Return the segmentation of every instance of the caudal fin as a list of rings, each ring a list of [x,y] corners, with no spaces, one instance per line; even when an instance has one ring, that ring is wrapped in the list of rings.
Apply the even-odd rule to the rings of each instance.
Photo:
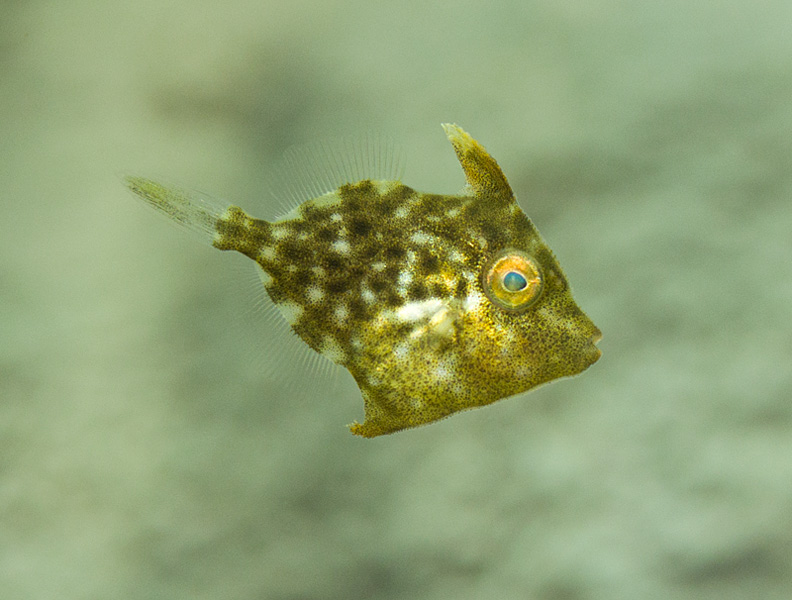
[[[199,234],[209,243],[214,243],[217,234],[218,222],[228,210],[229,205],[198,192],[183,189],[168,187],[146,178],[129,176],[125,178],[126,185],[139,197],[151,206],[174,221]]]

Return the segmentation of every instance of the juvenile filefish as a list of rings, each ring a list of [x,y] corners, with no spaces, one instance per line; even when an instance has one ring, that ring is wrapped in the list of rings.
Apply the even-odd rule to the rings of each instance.
[[[206,236],[215,248],[241,252],[259,264],[266,292],[295,332],[309,347],[349,370],[363,394],[365,422],[350,424],[351,433],[370,438],[426,424],[463,410],[486,405],[560,377],[578,374],[598,360],[600,331],[575,303],[560,265],[518,203],[498,164],[477,141],[455,124],[443,124],[467,179],[466,191],[458,196],[421,193],[395,180],[354,180],[302,203],[283,218],[273,222],[253,218],[236,206],[224,205],[193,192],[165,187],[146,178],[130,177],[125,182],[143,200],[176,221]]]

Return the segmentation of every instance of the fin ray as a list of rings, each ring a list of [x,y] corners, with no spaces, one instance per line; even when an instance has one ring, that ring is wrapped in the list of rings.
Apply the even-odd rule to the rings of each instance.
[[[344,137],[332,140],[320,140],[303,145],[293,146],[286,151],[272,191],[281,201],[280,219],[307,200],[317,198],[346,184],[368,179],[375,180],[400,181],[404,171],[404,163],[401,150],[388,136],[370,132],[362,135]]]

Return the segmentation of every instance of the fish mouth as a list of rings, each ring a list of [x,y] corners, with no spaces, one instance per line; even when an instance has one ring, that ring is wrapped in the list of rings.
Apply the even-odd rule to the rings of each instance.
[[[596,354],[592,362],[596,362],[602,355],[602,351],[598,348],[596,346],[602,338],[602,333],[599,329],[595,327],[594,333],[591,335],[590,340]]]
[[[602,334],[600,330],[594,327],[590,335],[584,334],[577,338],[574,350],[569,357],[571,362],[577,366],[573,374],[579,373],[585,370],[598,361],[602,357],[602,352],[596,345],[602,338]]]

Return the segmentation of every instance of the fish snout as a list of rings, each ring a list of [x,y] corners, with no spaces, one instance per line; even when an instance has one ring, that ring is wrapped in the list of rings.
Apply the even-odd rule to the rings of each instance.
[[[602,356],[602,351],[596,346],[602,338],[602,334],[601,330],[592,324],[593,330],[592,334],[589,338],[590,344],[590,350],[592,354],[592,359],[590,364],[592,364],[598,360]]]

